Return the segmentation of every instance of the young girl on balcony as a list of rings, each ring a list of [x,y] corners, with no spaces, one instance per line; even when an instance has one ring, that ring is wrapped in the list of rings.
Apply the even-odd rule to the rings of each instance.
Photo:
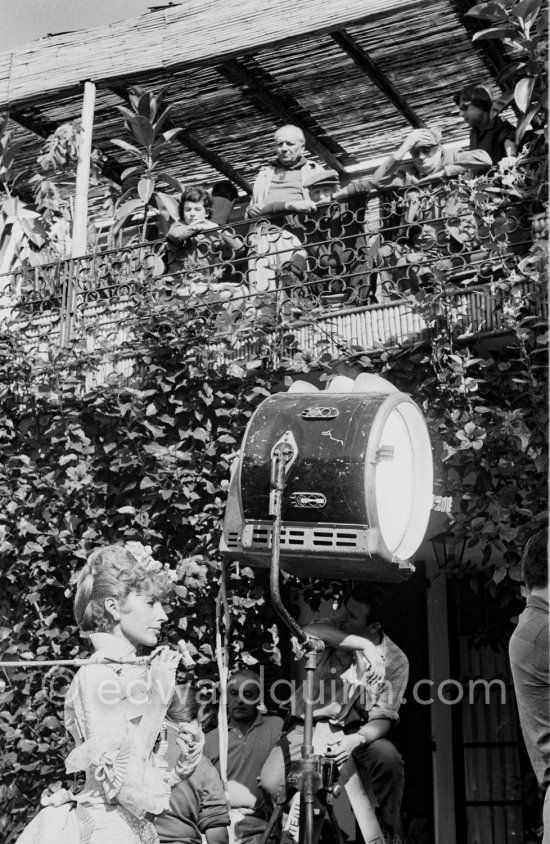
[[[169,275],[164,279],[171,293],[193,304],[198,302],[208,305],[213,313],[224,311],[239,313],[243,308],[248,290],[245,280],[246,269],[243,263],[234,260],[246,254],[245,241],[230,229],[221,227],[210,219],[212,208],[212,195],[203,187],[189,187],[183,191],[179,204],[180,220],[173,223],[167,234],[165,264]]]
[[[167,770],[161,752],[154,752],[174,686],[179,654],[165,647],[154,649],[149,657],[136,658],[136,651],[143,646],[153,648],[157,645],[162,625],[167,618],[160,601],[171,589],[171,573],[149,555],[149,550],[139,543],[130,542],[123,545],[106,546],[93,551],[77,579],[74,609],[76,620],[83,634],[89,637],[96,652],[93,662],[80,668],[71,682],[65,702],[65,723],[76,744],[66,761],[67,773],[86,772],[84,788],[76,795],[64,789],[41,802],[46,806],[25,829],[18,840],[18,844],[154,844],[159,841],[154,825],[149,818],[168,809],[170,793]]]
[[[179,203],[180,220],[173,223],[167,234],[167,250],[166,263],[168,272],[178,276],[177,285],[191,287],[196,283],[231,281],[232,267],[226,262],[244,252],[244,241],[236,235],[211,220],[212,197],[208,191],[201,187],[191,187],[184,190]]]

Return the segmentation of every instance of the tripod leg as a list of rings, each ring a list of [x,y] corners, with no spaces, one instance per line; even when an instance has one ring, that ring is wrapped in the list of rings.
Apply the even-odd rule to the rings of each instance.
[[[282,815],[282,805],[278,803],[273,810],[261,840],[261,844],[268,844],[269,839],[273,832]]]
[[[299,844],[318,844],[321,834],[326,814],[326,807],[322,804],[316,802],[315,806],[310,803],[310,819],[308,824],[304,824],[300,823],[299,834]],[[306,804],[300,806],[300,820],[304,810],[308,808]]]

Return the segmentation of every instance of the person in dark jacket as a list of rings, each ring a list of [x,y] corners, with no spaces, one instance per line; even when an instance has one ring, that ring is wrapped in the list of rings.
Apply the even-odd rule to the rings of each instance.
[[[508,121],[496,116],[492,116],[493,105],[493,99],[488,89],[481,85],[471,85],[465,87],[454,95],[454,101],[458,107],[462,117],[470,128],[470,150],[481,149],[488,153],[494,165],[501,163],[505,166],[511,166],[515,161],[517,154],[517,146],[515,142],[515,127]]]

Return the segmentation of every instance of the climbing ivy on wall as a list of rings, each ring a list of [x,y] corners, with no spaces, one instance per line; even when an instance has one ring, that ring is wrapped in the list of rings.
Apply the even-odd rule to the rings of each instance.
[[[546,506],[546,447],[547,413],[545,329],[521,301],[510,312],[510,335],[501,347],[459,342],[452,318],[440,319],[441,295],[413,306],[423,308],[432,335],[407,348],[385,349],[369,357],[350,349],[335,361],[322,349],[292,349],[281,363],[263,357],[239,365],[216,363],[206,353],[211,325],[198,307],[185,320],[156,306],[144,313],[136,356],[140,377],[123,384],[118,379],[85,391],[85,378],[99,362],[77,350],[55,355],[39,369],[32,367],[21,341],[14,334],[0,336],[0,596],[3,626],[0,630],[1,659],[70,658],[86,649],[75,628],[71,608],[74,574],[96,544],[133,539],[151,546],[154,556],[177,567],[178,579],[169,621],[169,639],[187,638],[197,662],[199,678],[216,680],[217,670],[213,651],[214,607],[220,576],[219,540],[231,467],[247,423],[257,405],[271,392],[286,388],[290,372],[313,372],[321,383],[337,371],[353,375],[365,370],[379,373],[413,396],[425,412],[435,448],[438,493],[453,496],[454,510],[448,529],[468,541],[461,572],[506,601],[518,588],[521,548]],[[0,719],[6,750],[0,767],[1,839],[9,843],[37,809],[43,789],[56,782],[67,782],[62,764],[68,748],[62,722],[62,700],[69,675],[30,670],[4,672]],[[228,573],[228,597],[231,619],[230,664],[276,661],[279,656],[276,621],[265,595],[265,579],[243,564],[231,563]],[[315,600],[331,589],[321,582],[308,590]]]

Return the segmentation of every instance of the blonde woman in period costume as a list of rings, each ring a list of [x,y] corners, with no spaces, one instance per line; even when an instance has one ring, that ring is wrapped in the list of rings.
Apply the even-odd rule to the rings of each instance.
[[[65,704],[65,726],[76,742],[66,761],[67,773],[86,772],[84,788],[76,795],[63,789],[45,801],[47,805],[22,832],[17,844],[156,844],[159,840],[151,818],[168,809],[170,796],[169,775],[163,758],[166,742],[157,742],[175,685],[175,671],[181,655],[165,647],[154,649],[149,657],[137,657],[137,648],[155,648],[166,616],[161,603],[171,589],[172,573],[151,557],[150,550],[139,543],[106,546],[93,551],[77,579],[74,609],[76,620],[83,634],[89,638],[96,652],[90,663],[80,668],[70,684]]]

